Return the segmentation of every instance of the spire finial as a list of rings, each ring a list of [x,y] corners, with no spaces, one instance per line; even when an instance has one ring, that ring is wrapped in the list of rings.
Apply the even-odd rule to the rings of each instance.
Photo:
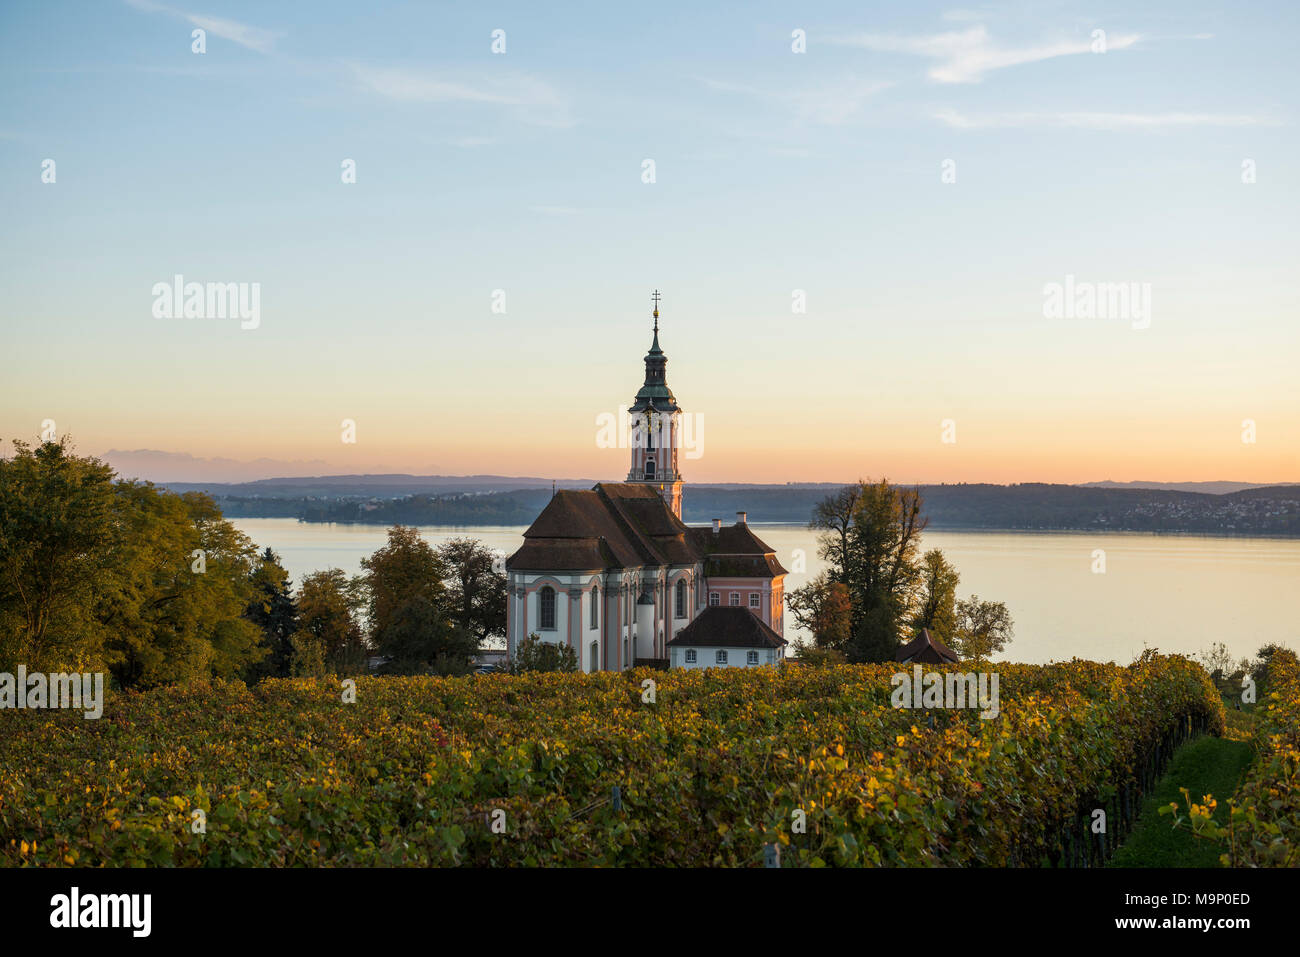
[[[656,288],[652,293],[652,299],[654,303],[653,313],[654,321],[654,331],[657,336],[658,330],[658,321],[659,315],[658,304],[661,297],[659,292]]]

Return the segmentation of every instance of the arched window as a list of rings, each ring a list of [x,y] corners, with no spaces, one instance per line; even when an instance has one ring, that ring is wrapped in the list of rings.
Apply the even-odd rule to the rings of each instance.
[[[590,645],[590,663],[589,671],[594,672],[599,671],[599,644],[594,640]]]
[[[598,586],[594,586],[591,597],[590,624],[591,629],[599,627],[599,611],[600,591]]]
[[[539,627],[544,630],[556,630],[556,594],[553,588],[549,586],[544,586],[539,593]]]
[[[676,586],[676,593],[675,600],[676,608],[675,613],[677,618],[684,618],[686,615],[686,584],[684,579],[679,579]]]
[[[644,473],[647,480],[652,480],[655,476],[655,462],[652,458],[646,460]]]

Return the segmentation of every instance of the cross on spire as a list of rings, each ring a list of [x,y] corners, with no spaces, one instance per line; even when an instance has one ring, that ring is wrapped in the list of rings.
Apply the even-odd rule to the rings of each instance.
[[[653,316],[655,320],[654,326],[654,330],[657,335],[658,329],[658,319],[659,315],[658,304],[661,297],[659,292],[656,288],[652,293],[652,299],[654,303]]]

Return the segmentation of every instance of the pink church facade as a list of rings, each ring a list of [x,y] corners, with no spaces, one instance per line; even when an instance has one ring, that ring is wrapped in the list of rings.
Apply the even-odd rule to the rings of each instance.
[[[624,483],[600,483],[590,490],[559,490],[525,533],[523,546],[508,559],[507,647],[509,656],[530,634],[574,649],[581,672],[626,670],[639,662],[682,667],[772,665],[784,657],[783,615],[785,571],[770,548],[750,530],[743,511],[734,525],[686,526],[681,519],[684,482],[679,469],[681,410],[666,381],[667,358],[659,345],[657,304],[653,340],[645,359],[645,379],[629,411],[632,438],[628,477]]]

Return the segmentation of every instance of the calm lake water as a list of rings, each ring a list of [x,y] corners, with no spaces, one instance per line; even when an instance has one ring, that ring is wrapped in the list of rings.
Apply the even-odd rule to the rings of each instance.
[[[1235,657],[1251,656],[1265,643],[1278,642],[1300,650],[1295,598],[1300,578],[1300,540],[1251,539],[1133,534],[960,532],[926,532],[922,548],[940,548],[960,572],[959,598],[972,594],[1006,603],[1015,621],[1015,637],[1001,658],[1031,663],[1082,658],[1127,664],[1146,647],[1192,654],[1222,640]],[[360,561],[385,543],[386,527],[300,523],[294,519],[231,519],[261,547],[273,547],[296,584],[308,572],[336,567],[352,575],[361,572]],[[788,592],[821,571],[815,534],[804,526],[754,523],[754,531],[773,547],[790,574],[785,584]],[[521,545],[524,527],[471,527],[424,526],[420,532],[434,545],[458,536],[472,537],[509,554]],[[1105,574],[1092,573],[1094,549],[1105,550]],[[785,636],[791,641],[800,636],[790,621]],[[800,549],[806,570],[795,573]]]

